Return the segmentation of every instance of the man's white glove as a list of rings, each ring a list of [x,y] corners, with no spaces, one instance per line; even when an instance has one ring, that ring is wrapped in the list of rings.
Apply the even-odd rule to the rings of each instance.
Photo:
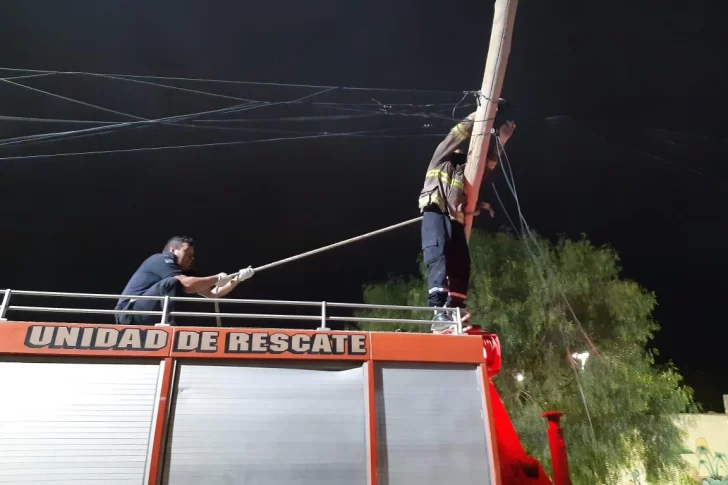
[[[248,267],[244,269],[241,269],[237,274],[236,272],[235,278],[237,281],[241,282],[252,277],[253,276],[255,272],[251,266]]]
[[[223,287],[226,285],[238,275],[238,273],[236,273],[232,275],[227,275],[226,273],[222,272],[217,275],[217,281],[215,285],[215,286],[219,287]]]

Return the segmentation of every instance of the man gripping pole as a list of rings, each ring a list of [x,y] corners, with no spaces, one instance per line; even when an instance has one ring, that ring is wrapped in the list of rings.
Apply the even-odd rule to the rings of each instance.
[[[461,319],[465,323],[471,315],[465,311],[470,275],[470,258],[464,225],[467,200],[465,173],[467,154],[462,151],[461,146],[470,139],[476,113],[473,112],[454,127],[436,149],[428,166],[423,187],[419,197],[419,207],[423,215],[421,231],[423,257],[428,273],[428,305],[434,308],[461,308]],[[431,330],[436,334],[450,329],[454,324],[451,313],[441,310],[435,310]],[[499,120],[497,116],[494,128],[503,146],[515,130],[515,123],[511,120]],[[484,178],[496,168],[498,158],[495,145],[491,143]],[[485,202],[482,206],[493,218],[494,212]],[[500,100],[499,105],[505,104],[505,100]]]

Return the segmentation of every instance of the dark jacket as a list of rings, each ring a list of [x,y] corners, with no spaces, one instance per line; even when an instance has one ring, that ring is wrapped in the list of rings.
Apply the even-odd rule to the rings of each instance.
[[[469,140],[471,136],[475,117],[475,111],[462,121],[452,128],[444,140],[438,145],[428,166],[423,187],[419,197],[419,207],[421,211],[429,205],[435,205],[452,219],[461,223],[465,222],[465,213],[467,202],[466,182],[464,174],[466,163],[454,166],[451,160],[453,154],[458,147],[467,153],[468,147],[464,142]],[[489,145],[487,160],[497,161],[499,148],[493,140]]]
[[[465,179],[464,175],[465,163],[455,167],[451,162],[451,157],[454,151],[465,141],[470,139],[475,113],[472,114],[452,128],[444,140],[438,145],[428,166],[423,187],[419,199],[419,207],[421,211],[426,207],[433,204],[452,219],[464,223],[464,213],[467,202],[467,196],[465,192]]]

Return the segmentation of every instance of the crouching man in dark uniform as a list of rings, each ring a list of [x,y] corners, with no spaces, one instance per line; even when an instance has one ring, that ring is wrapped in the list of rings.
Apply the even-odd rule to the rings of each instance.
[[[472,113],[455,126],[436,149],[428,167],[424,184],[419,199],[419,207],[423,215],[421,230],[423,258],[428,271],[428,306],[435,307],[461,308],[461,318],[464,323],[471,317],[465,309],[470,276],[470,257],[465,231],[465,211],[467,204],[466,182],[464,174],[468,148],[465,142],[470,139],[476,113]],[[453,326],[453,314],[435,310],[431,332],[440,333]],[[513,121],[502,121],[497,117],[494,126],[499,137],[501,146],[505,144],[515,128]],[[488,176],[496,167],[499,147],[494,141],[490,143],[484,177]],[[494,213],[488,204],[482,205],[493,217]]]
[[[253,276],[254,270],[249,267],[231,275],[225,273],[204,277],[197,277],[191,269],[194,261],[194,240],[186,237],[173,237],[167,243],[162,253],[152,255],[144,261],[132,276],[122,293],[124,295],[171,297],[183,296],[184,293],[194,293],[213,298],[222,298],[235,288],[240,282]],[[150,311],[162,311],[163,300],[150,299],[120,298],[115,310]],[[160,315],[115,314],[116,324],[133,325],[153,325],[161,322]],[[173,301],[169,301],[168,312],[173,311]]]

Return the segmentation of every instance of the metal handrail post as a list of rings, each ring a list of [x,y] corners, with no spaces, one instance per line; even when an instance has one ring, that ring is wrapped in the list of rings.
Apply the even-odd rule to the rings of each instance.
[[[456,326],[457,334],[461,334],[463,333],[463,329],[461,313],[461,309],[460,307],[456,307],[455,313],[456,317]]]
[[[9,306],[10,299],[12,291],[11,289],[6,289],[2,302],[0,305],[0,321],[6,321],[7,319],[5,318],[7,310],[8,310]]]
[[[168,308],[170,299],[169,294],[164,297],[163,303],[163,307],[162,311],[161,322],[155,326],[170,326],[167,322],[169,314]]]
[[[326,301],[322,301],[321,306],[321,326],[317,329],[322,330],[328,330],[327,323],[327,305]]]

